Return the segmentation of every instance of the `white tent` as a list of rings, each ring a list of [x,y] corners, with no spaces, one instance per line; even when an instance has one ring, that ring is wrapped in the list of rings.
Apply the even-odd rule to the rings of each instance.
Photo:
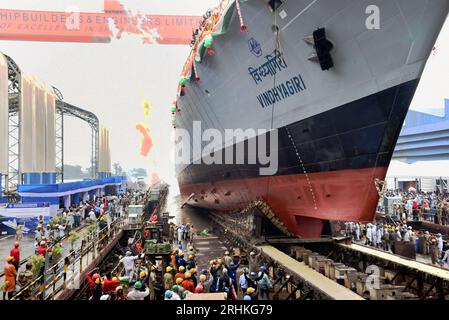
[[[435,191],[437,184],[437,180],[442,179],[448,181],[449,179],[449,161],[445,160],[439,161],[421,161],[410,164],[396,160],[393,160],[390,165],[388,170],[386,179],[388,188],[393,189],[397,188],[396,182],[416,181],[419,180],[421,190],[428,192]]]
[[[441,178],[445,179],[449,178],[449,160],[435,161],[423,161],[417,162],[410,164],[396,160],[392,160],[387,173],[387,178],[409,178],[413,179],[422,178],[434,178],[438,179]]]

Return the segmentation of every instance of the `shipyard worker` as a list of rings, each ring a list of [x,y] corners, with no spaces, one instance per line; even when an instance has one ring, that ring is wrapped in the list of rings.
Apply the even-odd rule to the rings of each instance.
[[[191,278],[191,274],[188,272],[186,273],[185,274],[185,278],[181,284],[181,285],[184,289],[188,291],[193,292],[195,288],[195,286]]]
[[[178,273],[175,274],[175,279],[181,278],[182,279],[186,278],[185,277],[185,268],[184,266],[180,266],[178,269]]]
[[[20,272],[18,276],[18,281],[17,281],[20,286],[21,290],[25,289],[33,280],[34,276],[32,272],[32,266],[31,262],[27,262],[26,265],[26,269]],[[31,288],[26,288],[28,289],[24,290],[20,297],[24,299],[24,300],[28,300],[31,299]]]
[[[246,297],[247,295],[250,299],[248,300],[258,300],[257,297],[257,292],[255,288],[251,287],[250,287],[246,290],[245,295]]]
[[[123,263],[123,264],[125,271],[126,276],[131,280],[134,278],[135,270],[135,260],[139,257],[137,256],[132,256],[131,252],[129,251],[127,251],[125,257],[121,258],[120,262]]]
[[[38,243],[40,243],[42,239],[42,225],[38,225],[38,226],[35,232],[35,241]]]
[[[403,241],[405,242],[403,243],[407,243],[407,244],[411,242],[412,229],[413,228],[409,226],[407,229],[407,230],[404,235]]]
[[[176,298],[172,300],[181,300],[180,295],[180,288],[182,288],[178,285],[174,285],[171,290],[172,292],[173,290],[173,294],[176,295],[179,299]]]
[[[99,277],[100,279],[100,274],[96,273],[94,273],[91,277],[92,272],[93,272],[96,270],[98,270],[98,268],[94,268],[89,272],[87,273],[86,277],[87,283],[88,281],[89,288],[91,292],[91,295],[93,295],[93,291],[96,284],[95,282]]]
[[[446,268],[449,268],[449,247],[444,253],[444,255],[442,259],[443,266]]]
[[[250,255],[248,259],[249,261],[249,266],[250,272],[256,272],[259,266],[259,262],[262,252],[262,250],[261,249],[257,255],[254,251],[250,251]]]
[[[46,242],[45,241],[41,241],[39,246],[37,254],[40,255],[44,256],[45,258],[47,250],[46,246]]]
[[[183,231],[183,239],[185,240],[189,240],[190,228],[190,224],[187,223],[185,226],[185,227]]]
[[[191,275],[191,280],[193,281],[194,285],[194,287],[196,287],[198,283],[196,272],[197,274],[197,272],[196,268],[191,268],[190,267],[189,272]]]
[[[20,246],[19,242],[16,242],[15,241],[14,246],[10,251],[10,256],[14,257],[13,258],[13,265],[15,266],[16,270],[18,270],[20,262],[20,251],[19,246]]]
[[[134,284],[134,288],[129,292],[127,296],[127,300],[142,300],[149,295],[149,289],[139,281],[138,281]]]
[[[89,218],[91,222],[97,221],[96,220],[97,218],[94,210],[92,209],[89,213]]]
[[[360,241],[360,236],[361,232],[360,225],[359,223],[355,223],[355,227],[354,229],[355,235],[355,239],[356,241]]]
[[[200,281],[204,288],[204,292],[206,293],[210,293],[211,291],[211,286],[213,279],[213,278],[209,276],[209,278],[206,274],[202,274],[201,276],[200,274]]]
[[[96,300],[96,301],[100,300],[101,296],[103,295],[102,291],[102,287],[101,278],[99,277],[95,279],[95,284],[93,288],[92,300]]]
[[[16,228],[15,239],[16,241],[20,242],[22,240],[23,236],[23,225],[21,224],[17,224]]]
[[[384,229],[382,225],[380,223],[377,228],[377,247],[381,247],[382,246],[382,242],[384,231]]]
[[[182,267],[186,268],[184,267],[188,264],[187,263],[184,258],[184,254],[183,252],[179,250],[176,256],[176,265],[178,266],[178,270],[182,265]]]
[[[240,265],[240,263],[239,263],[236,265],[232,259],[229,264],[230,265],[225,265],[225,266],[228,271],[229,276],[231,279],[233,283],[234,288],[238,288],[236,276],[237,276],[237,271]]]
[[[384,231],[383,238],[382,236],[383,249],[386,251],[390,251],[390,234],[388,228],[388,226],[385,226]]]
[[[68,231],[71,231],[72,230],[75,223],[74,215],[73,211],[70,211],[67,216],[67,223]]]
[[[163,281],[164,285],[164,289],[167,290],[171,289],[174,283],[173,275],[173,271],[172,267],[168,266],[166,268],[166,273],[164,274]]]
[[[105,276],[103,278],[103,284],[102,289],[104,293],[108,293],[115,292],[116,288],[120,285],[120,282],[117,277],[112,277],[111,273],[109,272],[107,272]]]
[[[373,246],[377,246],[377,226],[374,224],[372,224],[371,227],[371,238],[372,236],[371,245]]]
[[[438,257],[441,257],[443,250],[443,241],[442,234],[440,233],[437,234],[438,248]]]
[[[6,296],[7,296],[9,301],[13,296],[13,294],[15,289],[16,281],[15,282],[17,272],[15,266],[14,268],[13,262],[14,258],[10,256],[9,256],[5,259],[6,263],[3,272],[4,272],[4,276],[3,295],[3,300],[6,300]]]
[[[50,225],[48,223],[45,229],[44,234],[46,239],[51,239],[52,237],[52,230]]]
[[[169,290],[166,290],[164,296],[164,300],[174,300],[173,297],[173,291]]]
[[[183,226],[185,225],[180,225],[182,226],[178,227],[177,232],[178,236],[177,240],[178,242],[182,242],[183,232]]]
[[[191,243],[193,243],[193,242],[195,235],[196,229],[195,231],[194,225],[191,225],[189,231],[189,238]]]
[[[394,240],[398,241],[402,241],[402,235],[401,231],[399,227],[396,227],[396,239]]]
[[[267,273],[267,269],[265,266],[261,266],[260,271],[259,277],[261,277],[261,278],[258,282],[258,283],[260,290],[260,294],[261,300],[264,300],[264,295],[266,298],[266,300],[270,300],[270,290],[272,286],[271,282]]]
[[[250,296],[253,300],[257,300],[259,289],[258,282],[262,279],[263,275],[264,274],[259,274],[259,275],[255,272],[250,272],[249,277],[247,276],[245,276],[246,280],[248,284],[248,288],[250,288],[254,289],[254,293]]]
[[[154,296],[154,300],[159,301],[165,300],[164,299],[164,291],[165,293],[164,285],[162,282],[162,277],[158,275],[156,276],[156,280],[153,285]],[[152,297],[151,299],[153,299]]]
[[[194,259],[194,255],[190,254],[188,257],[187,266],[188,269],[195,268],[196,265]]]
[[[176,271],[177,269],[177,252],[175,251],[173,251],[170,258],[171,258],[171,264],[174,270]]]
[[[226,266],[230,265],[231,261],[233,261],[233,258],[230,256],[229,251],[225,251],[224,255],[223,260]]]
[[[63,238],[65,235],[65,226],[61,225],[59,225],[58,228],[59,235],[59,239]]]
[[[222,275],[219,279],[218,286],[218,292],[225,292],[225,290],[226,286],[229,290],[230,286],[231,280],[228,274],[228,270],[226,268],[222,270]]]
[[[436,264],[438,260],[438,241],[435,237],[431,237],[430,244],[430,252],[432,264]]]
[[[248,283],[246,279],[246,277],[249,273],[249,268],[244,268],[243,272],[244,273],[240,275],[239,280],[239,288],[243,294],[244,293],[245,293],[248,287]]]
[[[430,239],[431,237],[429,231],[425,231],[424,236],[422,238],[424,241],[423,250],[424,255],[429,255],[430,253]]]
[[[372,241],[372,233],[371,224],[369,224],[371,223],[367,224],[366,229],[366,243],[364,244],[368,245],[371,245]]]

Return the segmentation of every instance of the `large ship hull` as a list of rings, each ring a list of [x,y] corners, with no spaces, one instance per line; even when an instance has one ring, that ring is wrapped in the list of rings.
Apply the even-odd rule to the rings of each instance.
[[[291,231],[302,237],[315,237],[321,234],[325,222],[329,220],[350,221],[373,221],[378,198],[375,181],[384,179],[402,125],[426,62],[447,15],[449,5],[447,1],[370,1],[380,8],[382,25],[380,30],[367,30],[364,1],[286,1],[275,15],[282,11],[284,19],[273,16],[262,1],[249,1],[241,4],[242,13],[248,25],[249,34],[240,34],[238,17],[234,14],[226,34],[214,38],[215,56],[206,58],[195,66],[201,78],[201,83],[187,82],[185,93],[177,102],[180,111],[176,116],[176,127],[188,130],[193,135],[193,121],[201,121],[203,129],[265,129],[278,131],[278,169],[275,175],[261,177],[258,164],[192,164],[202,155],[193,153],[190,164],[177,163],[177,171],[181,194],[193,205],[223,212],[241,209],[256,199],[263,198]],[[336,49],[332,53],[335,67],[328,71],[322,71],[319,64],[308,59],[313,48],[304,41],[317,27],[325,28]],[[248,50],[248,45],[255,41],[266,54],[280,48],[288,68],[277,73],[275,77],[259,81],[247,73],[267,61]],[[273,20],[281,32],[276,44],[272,30]],[[297,88],[290,87],[295,78],[300,79]],[[234,149],[239,142],[224,142]]]

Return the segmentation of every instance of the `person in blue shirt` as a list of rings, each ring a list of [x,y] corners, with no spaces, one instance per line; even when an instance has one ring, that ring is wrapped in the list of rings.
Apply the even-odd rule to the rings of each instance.
[[[230,264],[225,266],[228,271],[228,274],[232,282],[235,289],[236,291],[238,287],[237,284],[236,275],[237,277],[237,271],[240,265],[240,261],[237,265],[233,262],[235,261],[231,261]]]

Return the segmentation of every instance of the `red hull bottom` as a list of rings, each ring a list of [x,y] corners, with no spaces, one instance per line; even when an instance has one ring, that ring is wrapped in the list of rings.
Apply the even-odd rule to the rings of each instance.
[[[264,198],[276,214],[288,228],[292,232],[303,238],[310,238],[319,237],[322,233],[324,223],[328,220],[369,222],[373,220],[379,197],[374,182],[375,178],[385,179],[387,167],[347,170],[307,174],[284,175],[237,180],[225,180],[216,182],[180,185],[181,194],[185,199],[194,192],[196,201],[192,200],[188,204],[216,211],[227,212],[245,208],[249,203],[259,198]]]

